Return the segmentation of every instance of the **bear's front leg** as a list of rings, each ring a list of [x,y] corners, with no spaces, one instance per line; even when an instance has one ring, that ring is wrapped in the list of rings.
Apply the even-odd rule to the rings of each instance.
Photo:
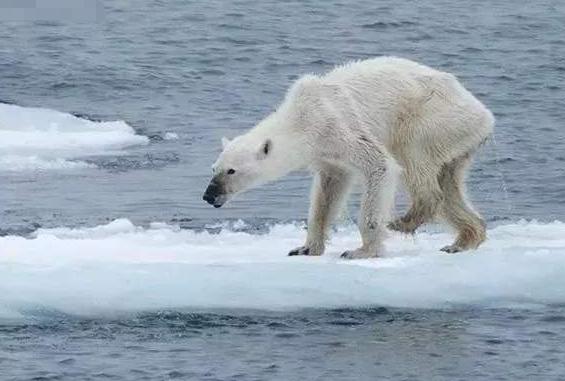
[[[358,223],[362,239],[362,246],[357,249],[344,252],[340,257],[350,259],[369,258],[378,256],[382,250],[382,242],[386,234],[385,227],[393,205],[396,185],[396,168],[394,162],[383,155],[379,160],[375,162],[365,174],[365,191],[363,197],[360,216]]]
[[[310,211],[309,213],[307,239],[304,245],[289,252],[289,256],[305,255],[314,256],[318,256],[323,254],[325,249],[325,242],[330,225],[339,212],[347,196],[351,181],[351,176],[347,171],[331,165],[324,165],[316,172],[312,187]]]

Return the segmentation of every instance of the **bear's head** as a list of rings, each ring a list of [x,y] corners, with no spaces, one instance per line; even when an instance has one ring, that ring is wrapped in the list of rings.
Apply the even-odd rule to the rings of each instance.
[[[273,167],[271,161],[273,146],[271,139],[263,139],[259,142],[255,139],[242,135],[230,141],[225,138],[222,139],[223,150],[217,160],[212,167],[213,171],[213,176],[203,196],[203,200],[217,208],[223,205],[236,194],[265,182],[271,179],[272,172]]]

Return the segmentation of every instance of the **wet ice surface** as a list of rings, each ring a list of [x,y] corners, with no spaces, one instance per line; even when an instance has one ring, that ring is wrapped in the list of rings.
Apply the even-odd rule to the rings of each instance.
[[[24,119],[32,117],[35,107],[48,109],[34,121],[52,121],[53,113],[73,122],[65,128],[38,123],[27,136],[5,134],[8,129],[22,131],[27,125],[14,123],[13,111],[0,104],[0,237],[0,374],[2,379],[118,379],[287,380],[460,379],[563,380],[562,352],[565,321],[562,228],[565,212],[565,152],[563,83],[565,79],[565,7],[551,0],[520,4],[509,0],[478,7],[476,2],[302,2],[210,1],[189,4],[181,0],[164,2],[105,2],[105,19],[97,24],[49,22],[23,23],[2,22],[0,26],[0,101],[24,108]],[[453,73],[496,114],[496,142],[483,147],[469,176],[470,196],[489,222],[491,240],[473,256],[442,256],[436,251],[452,237],[432,226],[414,239],[391,237],[388,258],[351,265],[338,261],[339,251],[358,243],[353,229],[337,232],[326,258],[287,259],[284,253],[299,244],[305,232],[288,221],[301,221],[307,216],[308,175],[298,174],[244,195],[227,208],[213,209],[200,200],[223,135],[234,137],[271,111],[298,74],[326,71],[337,63],[386,54],[404,56]],[[120,137],[117,147],[102,133],[104,123],[112,123]],[[44,146],[41,154],[25,152],[25,138]],[[108,224],[121,217],[119,228],[108,235]],[[74,139],[79,129],[98,138]],[[69,150],[68,142],[88,144]],[[521,218],[540,220],[529,224],[518,222]]]
[[[127,220],[117,220],[106,225],[83,229],[58,228],[37,230],[28,238],[14,236],[0,237],[3,254],[0,258],[0,319],[26,319],[30,310],[40,309],[83,316],[89,316],[177,308],[225,308],[271,310],[294,310],[304,308],[322,308],[378,306],[433,308],[466,305],[501,307],[514,306],[523,308],[565,302],[565,224],[558,222],[547,224],[523,222],[498,226],[488,231],[489,240],[475,252],[447,256],[438,249],[452,238],[446,233],[423,232],[412,238],[393,233],[385,242],[386,250],[381,258],[351,261],[338,258],[342,251],[359,246],[359,234],[354,226],[344,226],[334,233],[325,255],[320,257],[287,257],[285,253],[305,239],[304,227],[292,224],[271,226],[268,232],[257,234],[223,228],[218,232],[181,230],[178,226],[156,223],[149,228],[137,227]],[[241,221],[237,226],[244,230],[247,226]]]

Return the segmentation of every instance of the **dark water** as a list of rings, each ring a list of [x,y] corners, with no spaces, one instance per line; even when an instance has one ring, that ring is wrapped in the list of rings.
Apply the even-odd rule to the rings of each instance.
[[[259,312],[228,314],[186,313],[166,311],[124,319],[108,320],[79,319],[61,316],[36,324],[0,327],[2,379],[69,380],[119,379],[126,380],[363,380],[385,379],[412,380],[564,380],[563,364],[565,332],[563,307],[556,307],[542,311],[496,310],[419,311],[378,308],[350,310],[346,309],[279,314]]]
[[[565,218],[565,5],[559,1],[544,0],[519,3],[507,0],[479,3],[472,1],[338,1],[198,1],[104,1],[105,18],[98,23],[82,24],[59,22],[0,22],[0,100],[24,106],[46,107],[101,120],[124,120],[152,140],[148,146],[129,150],[127,156],[86,158],[100,167],[97,171],[2,173],[0,184],[0,230],[23,233],[37,227],[97,225],[122,216],[142,225],[156,220],[177,223],[186,228],[198,228],[212,221],[240,218],[257,223],[303,219],[307,212],[308,176],[299,174],[246,194],[229,208],[214,210],[200,200],[223,135],[233,137],[269,113],[282,98],[288,85],[302,73],[326,71],[337,63],[380,55],[395,55],[410,58],[453,73],[494,112],[497,119],[496,142],[484,147],[470,175],[469,189],[476,204],[490,222],[532,217],[544,221]],[[287,380],[310,379],[362,380],[367,379],[431,380],[486,379],[492,380],[563,379],[564,308],[556,306],[539,311],[483,310],[427,311],[308,311],[289,314],[229,313],[202,315],[173,312],[111,320],[42,315],[34,324],[0,325],[0,379],[126,379]],[[178,133],[180,139],[169,141],[158,138],[166,131]]]
[[[229,208],[214,211],[201,201],[201,194],[211,172],[210,167],[219,150],[221,136],[234,137],[272,111],[291,82],[303,73],[326,71],[337,63],[379,55],[401,55],[454,73],[496,114],[496,152],[491,144],[484,149],[472,173],[469,188],[478,207],[489,219],[516,218],[560,219],[565,213],[565,131],[563,124],[565,109],[565,5],[557,1],[538,1],[532,4],[498,1],[480,6],[471,1],[403,2],[300,2],[211,1],[194,3],[182,1],[148,1],[141,4],[107,0],[104,20],[97,24],[69,24],[53,22],[23,23],[3,22],[0,26],[0,99],[25,106],[46,107],[104,120],[124,119],[144,135],[156,136],[168,130],[179,134],[179,141],[153,140],[149,146],[130,151],[130,157],[91,159],[106,170],[77,174],[49,173],[1,176],[0,195],[3,204],[0,225],[5,228],[34,223],[44,226],[96,225],[124,215],[138,223],[192,218],[195,225],[228,218],[292,220],[306,217],[309,182],[300,174],[247,194]],[[507,181],[508,201],[503,191],[502,174]]]

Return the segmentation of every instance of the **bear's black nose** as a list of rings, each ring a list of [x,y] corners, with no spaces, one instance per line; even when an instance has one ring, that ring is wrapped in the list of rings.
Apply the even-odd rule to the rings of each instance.
[[[216,199],[219,194],[220,194],[221,188],[216,182],[212,181],[208,186],[203,196],[203,200],[210,204],[214,205]]]
[[[205,193],[204,192],[203,199],[203,200],[210,204],[214,204],[215,198],[216,197],[209,195],[211,194]]]

